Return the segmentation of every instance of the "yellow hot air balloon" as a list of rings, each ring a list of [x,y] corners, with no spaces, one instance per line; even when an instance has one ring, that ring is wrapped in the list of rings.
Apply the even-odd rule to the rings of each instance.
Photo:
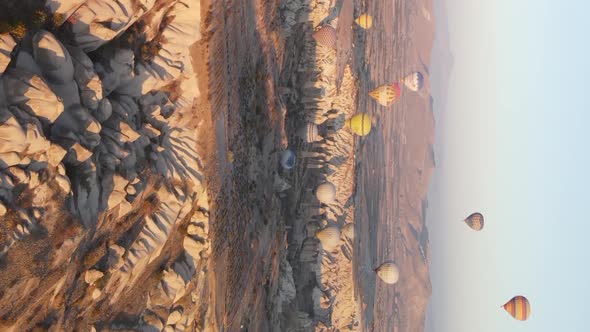
[[[371,16],[367,14],[363,14],[359,16],[355,21],[358,25],[364,29],[370,29],[372,26],[372,16]]]
[[[523,296],[519,295],[514,297],[503,305],[503,308],[513,317],[518,320],[523,321],[527,320],[530,316],[531,310],[531,306],[527,298]]]
[[[350,119],[346,123],[347,127],[350,128],[353,133],[360,136],[365,136],[369,134],[371,130],[371,118],[368,114],[364,113],[360,113],[355,115]]]
[[[480,231],[483,229],[484,225],[484,218],[482,214],[478,212],[475,212],[468,216],[464,221],[469,227],[476,231]]]
[[[401,90],[400,86],[397,82],[393,84],[388,84],[382,85],[378,87],[369,93],[370,97],[377,101],[380,105],[385,106],[389,106],[394,103],[398,100],[401,94]]]
[[[391,262],[387,262],[378,267],[376,271],[381,280],[388,284],[396,284],[399,279],[399,273],[400,275],[399,269],[396,264],[395,264]]]

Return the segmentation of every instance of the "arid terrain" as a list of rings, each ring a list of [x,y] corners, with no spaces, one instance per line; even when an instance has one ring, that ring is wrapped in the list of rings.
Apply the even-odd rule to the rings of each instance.
[[[434,163],[432,148],[434,124],[428,85],[428,69],[434,32],[431,1],[273,0],[9,0],[0,6],[0,96],[0,331],[422,331],[430,292],[428,235],[424,223],[427,190]],[[411,71],[422,71],[427,85],[419,93],[404,88],[400,100],[390,107],[379,106],[367,93],[378,85],[396,82]],[[373,128],[367,137],[355,136],[345,122],[360,111],[373,115]],[[386,261],[394,261],[401,272],[396,285],[383,283],[374,270]],[[334,27],[334,47],[319,43],[313,32],[325,24]],[[365,31],[352,21],[365,11],[373,16],[373,27]],[[294,167],[286,166],[285,150],[296,156]],[[335,193],[323,190],[332,183]]]

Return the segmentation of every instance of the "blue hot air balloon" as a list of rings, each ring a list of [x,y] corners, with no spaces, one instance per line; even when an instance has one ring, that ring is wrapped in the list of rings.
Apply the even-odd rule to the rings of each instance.
[[[295,153],[290,150],[286,150],[281,153],[280,158],[280,162],[281,166],[285,169],[290,169],[294,167],[296,159],[296,157]]]

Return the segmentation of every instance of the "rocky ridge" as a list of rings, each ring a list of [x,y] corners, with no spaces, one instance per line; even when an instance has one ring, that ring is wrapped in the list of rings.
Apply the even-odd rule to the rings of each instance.
[[[97,321],[95,328],[118,327],[181,331],[194,322],[196,296],[202,291],[197,282],[205,266],[208,250],[208,207],[201,160],[196,143],[198,132],[194,127],[194,105],[200,96],[197,78],[190,61],[189,46],[200,39],[200,5],[194,1],[48,1],[48,9],[68,17],[56,31],[30,29],[21,41],[7,34],[0,36],[0,180],[0,212],[3,218],[1,244],[2,259],[7,268],[0,272],[2,283],[2,302],[12,304],[1,308],[3,330],[25,330],[36,326],[62,330],[84,329]],[[137,319],[97,316],[100,310],[119,306],[145,287],[146,276],[153,280],[154,287],[148,290],[148,305],[128,304],[128,310],[136,310]],[[21,260],[31,254],[36,270],[16,279],[9,272],[18,270]],[[143,58],[139,41],[157,43],[158,47],[150,59]],[[182,246],[162,254],[172,237],[178,238]],[[50,238],[38,249],[34,244]],[[35,307],[41,300],[48,305]],[[35,302],[28,301],[29,296],[37,297]]]

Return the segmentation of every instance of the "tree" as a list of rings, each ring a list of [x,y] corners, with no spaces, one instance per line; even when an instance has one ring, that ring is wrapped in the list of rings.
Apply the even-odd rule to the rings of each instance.
[[[10,33],[15,39],[19,40],[23,39],[26,34],[27,30],[26,26],[23,22],[19,22],[10,25]]]
[[[158,42],[154,41],[150,41],[152,42],[148,42],[141,46],[140,51],[140,58],[145,62],[151,62],[159,52],[161,50],[161,46]]]
[[[43,10],[39,9],[34,12],[32,20],[32,26],[37,29],[41,28],[46,24],[48,16],[46,12]]]

